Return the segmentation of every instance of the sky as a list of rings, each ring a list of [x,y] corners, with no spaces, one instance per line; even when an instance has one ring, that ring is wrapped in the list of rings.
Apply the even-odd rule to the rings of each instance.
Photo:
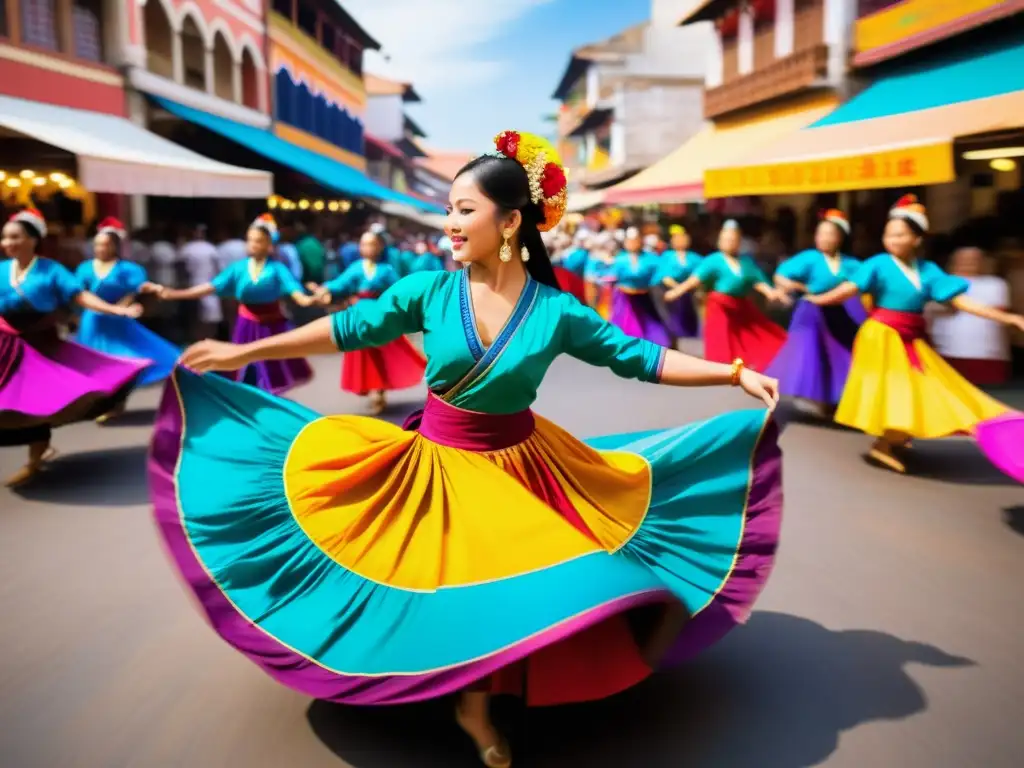
[[[573,49],[587,43],[600,41],[650,17],[650,0],[383,0],[338,0],[345,9],[382,45],[382,52],[367,52],[364,69],[375,74],[413,83],[424,103],[407,105],[408,114],[427,134],[426,143],[433,148],[471,152],[486,152],[494,135],[505,129],[551,134],[551,127],[543,122],[544,115],[554,114],[557,104],[550,98],[563,73]]]

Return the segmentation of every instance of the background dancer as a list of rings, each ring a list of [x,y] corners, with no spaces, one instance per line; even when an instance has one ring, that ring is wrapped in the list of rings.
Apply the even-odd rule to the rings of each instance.
[[[624,245],[624,250],[618,254],[606,277],[613,285],[613,295],[610,321],[631,336],[646,339],[662,346],[675,347],[675,342],[659,316],[651,295],[651,288],[657,285],[660,266],[658,257],[642,248],[642,240],[637,229],[629,229]]]
[[[379,415],[386,407],[386,391],[415,387],[423,379],[426,363],[421,353],[403,335],[384,345],[347,351],[342,360],[341,389],[362,396],[370,396],[372,415]],[[318,289],[317,296],[323,305],[338,304],[353,298],[356,302],[374,300],[400,279],[392,266],[382,261],[385,243],[381,235],[374,231],[367,231],[359,242],[361,260],[353,264],[337,278]]]
[[[82,312],[75,339],[78,343],[104,353],[121,357],[147,360],[151,363],[142,373],[137,382],[140,387],[167,379],[180,357],[180,349],[147,328],[135,318],[108,314],[87,309]],[[126,240],[125,227],[115,218],[107,218],[101,222],[94,240],[94,258],[81,263],[75,274],[82,286],[108,303],[123,306],[130,305],[139,293],[158,293],[161,287],[149,281],[144,268],[121,257]],[[102,423],[123,413],[127,400],[122,400],[113,410],[98,417],[97,422]]]
[[[720,232],[717,251],[704,259],[690,277],[666,293],[665,301],[674,302],[701,286],[707,288],[706,311],[704,326],[705,359],[721,362],[742,359],[755,370],[765,370],[786,341],[786,332],[767,318],[748,296],[755,291],[767,299],[786,305],[791,303],[785,293],[773,287],[752,258],[740,253],[742,235],[737,221],[727,220]]]
[[[501,156],[485,155],[464,166],[453,181],[447,227],[463,270],[406,277],[380,296],[289,333],[245,345],[205,341],[186,352],[182,362],[196,372],[237,368],[256,360],[377,346],[416,331],[424,331],[431,393],[411,432],[365,416],[320,417],[306,408],[224,379],[177,369],[154,434],[150,478],[156,514],[175,559],[220,635],[279,680],[308,695],[355,704],[396,704],[458,693],[457,720],[474,741],[486,766],[510,766],[512,755],[488,714],[491,693],[525,691],[530,705],[596,700],[635,685],[663,661],[674,664],[711,644],[748,615],[772,567],[781,518],[781,475],[775,428],[765,408],[727,413],[702,423],[641,436],[619,435],[585,444],[529,409],[548,367],[558,354],[568,354],[628,377],[675,386],[737,385],[770,409],[776,404],[775,382],[742,366],[711,363],[626,335],[558,288],[539,230],[555,227],[565,208],[565,181],[553,146],[537,137],[507,131],[496,139]],[[652,605],[678,607],[690,620],[643,637],[633,637],[625,614]],[[223,478],[223,493],[208,493],[209,477]]]
[[[670,249],[665,251],[660,258],[659,282],[669,290],[673,289],[690,277],[703,259],[700,255],[690,249],[691,241],[688,233],[682,225],[672,225],[670,229]],[[700,325],[695,294],[687,293],[666,306],[669,332],[677,338],[693,338],[699,336]]]
[[[36,255],[48,229],[41,212],[31,209],[15,214],[3,227],[0,243],[7,260],[0,262],[0,446],[28,445],[28,462],[6,482],[10,488],[32,481],[55,454],[51,447],[51,428],[96,417],[111,410],[126,398],[149,361],[118,358],[61,339],[57,330],[63,311],[73,303],[83,309],[136,319],[143,309],[137,304],[115,306],[86,290],[74,275],[58,262]]]
[[[586,304],[594,308],[603,319],[610,319],[613,291],[613,280],[609,277],[618,249],[617,243],[611,234],[605,232],[596,236],[592,247],[589,252],[584,274]]]
[[[191,300],[214,295],[240,301],[232,338],[237,344],[252,341],[289,330],[292,326],[282,310],[281,299],[289,296],[302,308],[313,306],[317,301],[306,293],[297,279],[284,264],[271,258],[274,244],[278,238],[278,229],[272,216],[266,213],[255,220],[248,229],[246,241],[248,259],[231,265],[209,282],[181,290],[161,288],[156,295],[165,300]],[[281,394],[312,379],[312,369],[304,358],[256,363],[237,372],[237,379],[268,391]]]
[[[799,301],[789,326],[787,340],[766,372],[780,381],[780,395],[801,399],[817,416],[825,416],[827,410],[838,405],[848,375],[854,338],[867,313],[859,297],[852,297],[839,306],[821,306],[809,301]],[[843,253],[842,248],[850,232],[850,223],[841,211],[833,209],[823,212],[815,233],[815,248],[804,251],[782,262],[774,277],[777,287],[783,291],[812,295],[825,293],[852,279],[861,265],[858,260]]]
[[[882,240],[886,251],[864,262],[851,280],[824,294],[805,298],[821,306],[842,304],[860,293],[871,297],[875,308],[856,336],[849,377],[835,416],[836,421],[876,437],[868,456],[876,463],[900,473],[906,472],[903,455],[913,438],[931,439],[960,434],[975,435],[982,450],[996,466],[1024,483],[1024,418],[973,386],[935,352],[926,340],[924,310],[927,301],[951,305],[954,309],[1024,329],[1024,317],[982,305],[966,297],[968,281],[948,274],[934,263],[916,258],[929,224],[926,211],[913,195],[906,195],[891,209]]]
[[[582,234],[578,233],[569,244],[567,248],[560,249],[558,255],[553,261],[554,270],[559,287],[571,294],[581,301],[586,303],[586,289],[585,272],[594,242],[594,237],[584,231]]]

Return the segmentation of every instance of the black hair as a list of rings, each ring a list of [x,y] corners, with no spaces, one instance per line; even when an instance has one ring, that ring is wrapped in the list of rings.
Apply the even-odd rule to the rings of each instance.
[[[35,241],[37,248],[43,239],[42,234],[38,228],[25,220],[18,219],[13,223],[20,225],[25,235],[29,238]]]
[[[919,238],[924,238],[927,233],[926,229],[914,220],[904,216],[898,215],[890,215],[888,221],[899,220],[905,223],[912,232]]]
[[[101,230],[97,231],[97,235],[103,235],[109,238],[113,247],[118,254],[120,254],[123,244],[123,238],[115,232],[109,231],[105,232]]]
[[[538,227],[545,220],[542,208],[531,200],[529,180],[526,171],[521,164],[511,158],[485,155],[473,159],[458,171],[455,178],[471,173],[482,191],[503,212],[519,211],[522,217],[522,224],[519,230],[519,240],[521,245],[526,247],[530,257],[525,266],[531,277],[541,283],[555,288],[559,288],[551,261]]]

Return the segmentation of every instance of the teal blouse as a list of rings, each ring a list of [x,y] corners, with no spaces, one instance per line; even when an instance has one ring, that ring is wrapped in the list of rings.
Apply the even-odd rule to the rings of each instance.
[[[824,254],[816,249],[808,249],[785,260],[778,267],[776,274],[788,279],[806,285],[808,293],[813,295],[827,292],[847,281],[851,280],[861,266],[861,262],[855,258],[847,255],[840,254],[838,272],[834,272]]]
[[[609,279],[613,266],[613,262],[605,262],[601,260],[589,257],[584,270],[584,278],[587,282],[596,283],[605,281]]]
[[[927,302],[945,303],[967,292],[971,286],[966,279],[948,274],[932,261],[917,261],[914,267],[907,267],[910,275],[897,263],[896,258],[887,253],[881,253],[869,259],[862,264],[851,280],[862,293],[870,295],[876,307],[889,310],[921,314]],[[917,275],[916,282],[911,275]]]
[[[576,248],[566,252],[557,261],[555,265],[583,278],[589,259],[589,252],[584,248]]]
[[[344,272],[336,278],[322,286],[335,297],[347,297],[365,293],[380,294],[399,281],[399,276],[394,268],[390,264],[378,262],[372,276],[369,275],[364,265],[365,261],[361,260],[347,267]]]
[[[215,277],[211,282],[218,296],[231,298],[243,303],[255,305],[272,303],[295,293],[305,293],[304,289],[284,263],[274,260],[266,261],[256,281],[252,280],[249,269],[250,259],[243,259],[229,266]]]
[[[115,303],[127,297],[138,293],[139,289],[147,280],[147,275],[144,268],[135,263],[119,260],[115,263],[105,277],[101,278],[95,273],[94,260],[90,259],[81,263],[76,270],[75,275],[85,289],[95,294],[109,303]]]
[[[616,258],[608,273],[618,287],[631,291],[641,292],[648,290],[659,282],[658,277],[660,266],[659,257],[647,251],[641,252],[635,258],[625,251],[621,251]]]
[[[662,283],[669,278],[680,284],[690,277],[704,259],[694,251],[687,251],[681,254],[674,250],[667,250],[660,256],[659,271],[657,278],[657,283]]]
[[[554,358],[565,353],[591,364],[608,367],[619,376],[650,382],[658,382],[666,349],[649,341],[629,336],[568,294],[529,278],[509,320],[490,347],[484,347],[476,329],[467,270],[456,272],[422,273],[403,278],[375,301],[364,301],[332,316],[332,337],[339,350],[346,351],[383,345],[403,335],[422,331],[427,362],[425,377],[429,389],[440,396],[459,385],[449,402],[458,407],[479,412],[503,414],[525,410],[533,404],[538,388]]]
[[[693,273],[708,290],[736,297],[746,297],[758,284],[770,285],[764,273],[751,257],[744,255],[738,257],[739,272],[734,271],[721,252],[716,252],[701,261]]]
[[[12,273],[17,264],[12,258],[0,262],[0,305],[6,312],[29,311],[49,313],[68,305],[85,289],[78,278],[61,264],[48,258],[38,257],[29,269],[22,282],[16,286],[12,285]]]
[[[429,252],[415,255],[410,267],[410,273],[437,271],[445,270],[444,260],[439,256]]]

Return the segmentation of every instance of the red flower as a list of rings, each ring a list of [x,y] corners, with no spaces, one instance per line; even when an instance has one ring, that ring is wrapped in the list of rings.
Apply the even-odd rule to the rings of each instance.
[[[504,131],[498,137],[496,143],[496,147],[498,151],[510,158],[515,159],[517,155],[519,143],[519,134],[514,131]]]
[[[894,207],[902,207],[917,204],[919,199],[913,194],[906,194],[899,198]]]
[[[549,162],[545,167],[541,182],[541,188],[545,198],[550,198],[555,196],[561,192],[566,186],[567,182],[563,169],[555,163]]]

